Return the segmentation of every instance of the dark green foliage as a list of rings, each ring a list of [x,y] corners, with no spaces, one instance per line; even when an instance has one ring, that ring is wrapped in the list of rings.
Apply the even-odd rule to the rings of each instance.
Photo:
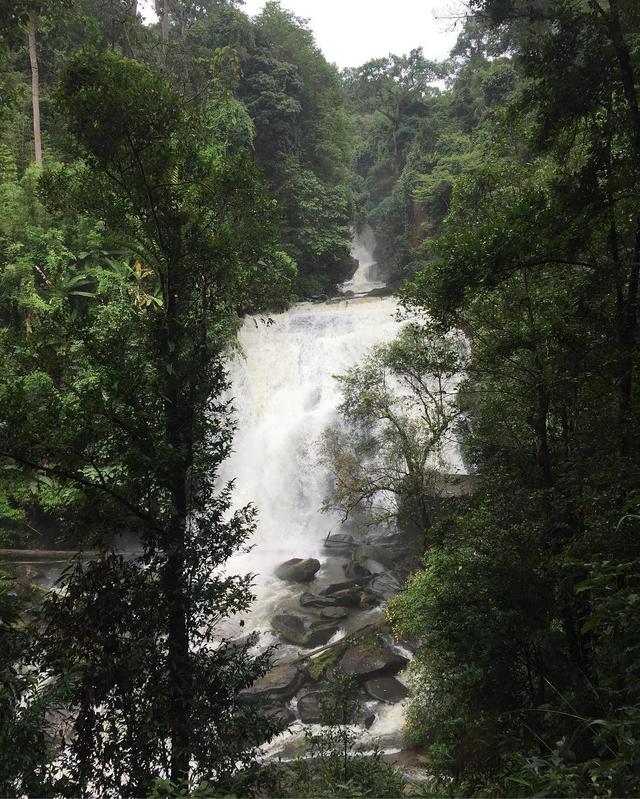
[[[476,474],[476,494],[436,527],[423,570],[390,608],[398,629],[422,639],[414,669],[415,685],[411,732],[430,747],[436,769],[467,795],[633,796],[638,793],[638,751],[635,627],[630,615],[637,579],[638,394],[637,305],[640,229],[637,214],[639,121],[636,96],[638,17],[633,4],[549,3],[531,8],[527,3],[477,3],[478,7],[501,22],[495,33],[513,49],[512,68],[493,64],[482,80],[485,102],[494,109],[475,133],[477,155],[454,183],[449,208],[436,238],[428,242],[424,267],[406,291],[407,302],[429,311],[445,327],[461,327],[469,337],[473,355],[459,401],[467,419],[463,453]],[[495,107],[510,96],[510,108]]]
[[[338,671],[324,683],[319,701],[323,727],[319,731],[306,734],[304,755],[287,764],[271,764],[260,771],[257,777],[261,795],[281,797],[356,797],[373,796],[383,798],[401,796],[405,781],[390,764],[384,762],[380,751],[359,746],[352,726],[361,708],[359,687],[354,677]]]
[[[60,698],[54,685],[43,686],[37,674],[26,661],[34,643],[35,631],[30,623],[38,593],[25,581],[3,571],[0,576],[0,791],[4,796],[43,795],[52,789],[46,769],[53,748],[47,714]]]
[[[215,489],[218,467],[230,449],[232,434],[228,403],[220,399],[227,387],[222,357],[237,324],[236,310],[286,304],[296,273],[290,261],[278,251],[273,210],[245,147],[251,125],[242,107],[222,90],[204,107],[190,110],[164,80],[143,65],[112,54],[79,53],[64,72],[59,101],[85,159],[69,167],[51,166],[39,184],[62,229],[32,235],[28,259],[8,240],[4,276],[10,291],[4,294],[0,447],[4,459],[27,478],[44,480],[59,505],[68,506],[67,526],[106,552],[95,564],[79,565],[63,578],[64,592],[49,595],[41,611],[46,628],[35,663],[63,693],[70,709],[71,740],[59,740],[57,755],[65,765],[55,788],[67,794],[144,795],[156,778],[220,780],[253,757],[253,749],[271,730],[252,708],[238,703],[237,694],[268,668],[269,654],[249,659],[246,647],[214,646],[214,629],[224,616],[246,610],[251,600],[250,579],[222,575],[218,569],[251,537],[255,512],[250,506],[231,513],[231,486]],[[108,552],[116,536],[133,539],[144,555],[129,561]],[[119,253],[105,253],[102,231],[119,244]],[[70,225],[67,220],[80,212],[99,222]],[[42,266],[31,262],[36,244],[47,254]],[[71,251],[73,234],[88,249]],[[7,504],[21,506],[19,494]],[[38,203],[31,213],[44,213]]]

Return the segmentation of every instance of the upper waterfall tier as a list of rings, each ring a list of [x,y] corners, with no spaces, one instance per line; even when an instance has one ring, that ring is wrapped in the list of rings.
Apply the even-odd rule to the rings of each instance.
[[[355,232],[352,240],[351,257],[358,261],[358,266],[352,278],[340,287],[342,293],[352,292],[356,295],[366,294],[373,290],[384,288],[386,284],[381,281],[373,279],[375,270],[376,262],[374,258],[376,244],[374,232],[369,225],[365,225],[359,233]]]

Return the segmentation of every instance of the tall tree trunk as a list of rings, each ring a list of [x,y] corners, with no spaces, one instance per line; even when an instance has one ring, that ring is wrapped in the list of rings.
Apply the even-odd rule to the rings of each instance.
[[[30,12],[27,28],[28,36],[28,44],[32,78],[31,82],[32,86],[33,136],[34,134],[34,149],[35,161],[38,166],[42,166],[42,149],[41,136],[40,113],[39,72],[37,58],[36,35],[36,16],[34,12]]]

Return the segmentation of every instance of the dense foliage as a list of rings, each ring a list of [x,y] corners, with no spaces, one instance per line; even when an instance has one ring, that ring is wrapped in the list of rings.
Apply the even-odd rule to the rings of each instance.
[[[219,642],[218,622],[251,602],[251,580],[223,574],[231,554],[249,545],[256,521],[253,506],[233,511],[232,487],[216,483],[234,432],[224,363],[243,315],[284,311],[296,297],[331,295],[352,271],[349,227],[369,223],[377,234],[379,267],[397,289],[406,313],[402,334],[341,377],[340,423],[325,438],[324,459],[335,479],[326,505],[367,525],[400,527],[425,553],[386,614],[397,635],[416,644],[406,738],[429,757],[421,794],[485,796],[635,796],[640,793],[639,524],[640,58],[640,10],[635,0],[473,0],[449,62],[433,63],[422,50],[380,58],[340,74],[320,53],[305,22],[272,1],[252,20],[234,0],[157,1],[158,23],[143,25],[135,0],[0,2],[0,548],[68,546],[95,552],[68,568],[57,592],[36,589],[28,572],[0,572],[0,787],[2,795],[127,796],[219,793],[332,796],[397,795],[409,788],[378,756],[362,757],[349,725],[350,697],[335,690],[327,730],[308,739],[310,759],[256,769],[255,750],[276,727],[238,694],[269,668],[270,652],[252,655],[252,641]],[[452,480],[444,451],[455,434],[468,477]]]
[[[461,444],[476,481],[475,494],[431,529],[424,565],[389,610],[398,631],[422,641],[414,669],[414,696],[409,722],[410,736],[430,749],[436,771],[469,795],[633,796],[638,792],[639,743],[637,681],[637,631],[632,610],[638,580],[637,505],[638,474],[637,303],[640,265],[638,59],[640,20],[635,3],[498,2],[476,2],[477,15],[466,26],[468,57],[453,79],[451,102],[480,79],[485,98],[467,132],[467,145],[443,159],[417,183],[412,197],[425,209],[425,254],[415,280],[405,288],[406,304],[425,310],[445,328],[463,329],[472,344],[472,358],[458,399],[468,427]],[[458,170],[443,219],[433,215],[441,174]]]

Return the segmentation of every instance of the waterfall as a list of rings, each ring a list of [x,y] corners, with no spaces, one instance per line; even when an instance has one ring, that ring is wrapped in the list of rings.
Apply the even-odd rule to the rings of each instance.
[[[331,479],[319,462],[319,447],[324,431],[336,420],[340,394],[336,376],[358,363],[373,345],[393,340],[400,328],[395,318],[396,304],[394,298],[360,297],[319,304],[303,303],[282,314],[273,316],[271,324],[248,318],[239,334],[241,353],[231,364],[230,375],[238,428],[231,457],[225,463],[220,477],[235,480],[235,504],[255,503],[259,511],[258,529],[251,553],[237,555],[229,562],[229,573],[255,573],[257,598],[246,626],[267,629],[274,608],[291,597],[291,586],[273,578],[273,567],[292,557],[316,557],[323,562],[322,544],[328,533],[339,531],[342,522],[336,514],[320,512]],[[368,272],[373,262],[371,235],[364,238],[355,237],[353,251],[361,257],[359,269],[344,290],[357,285],[358,293],[382,285],[368,280]]]
[[[373,280],[376,263],[373,256],[376,245],[375,236],[370,226],[366,224],[359,233],[354,233],[351,251],[351,257],[358,261],[358,266],[352,278],[344,283],[341,288],[343,293],[351,292],[356,295],[365,294],[375,289],[385,288],[384,282]]]

